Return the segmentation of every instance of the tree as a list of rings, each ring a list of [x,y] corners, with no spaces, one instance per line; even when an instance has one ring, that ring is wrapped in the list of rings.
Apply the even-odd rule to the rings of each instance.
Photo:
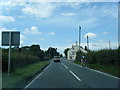
[[[85,50],[88,51],[87,45],[86,47],[85,45]]]
[[[34,45],[30,46],[30,51],[32,52],[36,52],[40,51],[40,46],[38,45]]]
[[[44,60],[45,55],[43,50],[42,50],[38,52],[37,55],[41,61],[45,61]]]
[[[62,53],[61,55],[60,53],[60,57],[63,57]]]
[[[60,54],[57,52],[57,48],[55,48],[49,47],[47,51],[46,50],[46,54],[50,56],[50,58],[54,58],[52,57],[57,56]]]
[[[67,59],[67,52],[71,49],[67,48],[64,50],[64,53]]]

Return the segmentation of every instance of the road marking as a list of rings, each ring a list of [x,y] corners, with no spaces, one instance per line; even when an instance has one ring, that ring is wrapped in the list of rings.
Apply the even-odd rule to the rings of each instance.
[[[70,70],[69,69],[70,73],[79,81],[83,81],[81,79]]]
[[[94,69],[88,68],[89,70],[94,71],[101,74],[106,75],[110,77],[112,77],[116,79],[120,79],[120,78],[106,73],[99,71]]]
[[[65,66],[66,70],[67,69],[69,68]]]
[[[26,86],[23,90],[24,90],[30,86],[38,77],[42,75],[43,72],[41,72],[35,79]]]
[[[52,62],[42,71],[44,72],[45,71],[49,68],[52,63]]]
[[[98,70],[93,69],[88,67],[83,67],[87,69],[88,69],[92,71],[94,71],[98,73],[100,73],[104,75],[106,75],[110,77],[112,77],[116,79],[120,79],[120,78],[109,74]],[[73,63],[75,65],[79,67],[82,67],[81,65]]]
[[[51,62],[43,71],[43,72],[42,72],[33,80],[22,90],[24,90],[30,86],[37,78],[43,74],[44,71],[48,69],[48,66],[49,68],[52,63],[53,62]]]
[[[63,66],[67,69],[68,69],[68,67],[62,63]]]
[[[79,81],[83,81],[81,79],[70,70],[68,71]],[[63,66],[67,69],[69,68],[64,64],[62,63]]]

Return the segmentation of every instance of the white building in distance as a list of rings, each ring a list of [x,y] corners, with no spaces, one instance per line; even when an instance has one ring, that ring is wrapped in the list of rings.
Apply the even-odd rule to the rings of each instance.
[[[67,53],[67,59],[71,60],[75,60],[76,58],[77,53],[79,50],[79,45],[75,44],[77,45],[72,45],[72,49],[71,47],[70,49]],[[81,52],[86,53],[88,52],[85,50],[80,46],[80,48]]]

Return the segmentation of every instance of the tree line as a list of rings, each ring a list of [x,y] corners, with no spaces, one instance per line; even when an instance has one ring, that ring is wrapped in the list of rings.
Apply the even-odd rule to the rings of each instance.
[[[36,63],[40,61],[46,61],[51,59],[56,55],[61,55],[59,54],[61,53],[57,52],[57,48],[49,47],[48,50],[45,51],[41,50],[40,45],[33,45],[29,46],[25,46],[20,48],[18,47],[13,47],[11,50],[11,71],[13,71],[19,68],[22,68],[31,64]],[[2,51],[2,68],[3,72],[6,72],[8,68],[8,55],[9,49],[7,48],[8,49],[3,48]]]

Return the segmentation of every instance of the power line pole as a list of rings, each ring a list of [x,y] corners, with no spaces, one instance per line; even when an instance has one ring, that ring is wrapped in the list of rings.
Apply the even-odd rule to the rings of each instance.
[[[89,51],[89,37],[87,35],[87,48]]]
[[[111,42],[109,40],[109,49],[111,49]]]
[[[81,38],[81,26],[79,26],[79,50],[80,50]]]

